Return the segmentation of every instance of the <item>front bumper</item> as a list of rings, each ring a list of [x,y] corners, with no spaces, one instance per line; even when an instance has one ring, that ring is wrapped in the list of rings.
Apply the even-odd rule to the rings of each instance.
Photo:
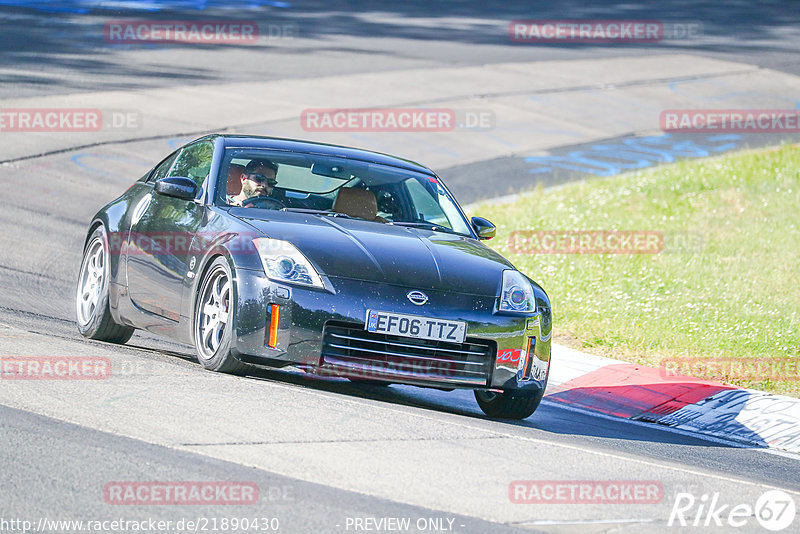
[[[442,367],[425,368],[402,364],[403,351],[391,350],[393,365],[370,366],[365,378],[433,387],[542,391],[546,385],[549,368],[551,323],[549,307],[526,315],[494,312],[498,298],[425,289],[430,301],[421,307],[412,303],[405,297],[411,288],[340,278],[328,278],[326,290],[310,289],[271,282],[262,272],[237,268],[235,275],[237,287],[233,354],[244,362],[271,367],[294,366],[325,375],[333,360],[322,355],[330,349],[330,334],[334,329],[349,328],[354,335],[363,330],[368,309],[467,322],[467,348],[486,347],[485,356],[469,356],[473,360],[484,358],[485,372],[482,378],[473,373],[467,380],[462,372],[442,372]],[[272,304],[279,306],[275,348],[268,346]],[[442,350],[454,356],[456,352],[452,346]],[[446,369],[461,369],[461,365],[447,364]],[[358,377],[359,370],[353,367],[351,376]],[[415,349],[409,349],[414,355],[425,354]]]

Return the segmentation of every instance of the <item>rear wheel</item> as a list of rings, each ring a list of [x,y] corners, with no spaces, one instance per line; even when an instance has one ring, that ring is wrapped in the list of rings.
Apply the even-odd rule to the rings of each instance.
[[[134,328],[115,323],[110,313],[108,300],[109,294],[109,248],[104,227],[100,225],[92,233],[85,249],[78,277],[76,300],[76,310],[78,330],[83,336],[91,339],[121,344],[127,342],[134,333]]]
[[[508,391],[500,393],[483,390],[474,390],[474,395],[479,406],[486,415],[493,418],[522,420],[533,414],[540,403],[543,396],[543,390],[535,393],[522,392],[518,391]]]
[[[249,367],[234,357],[231,351],[231,343],[233,327],[232,305],[233,301],[233,281],[227,261],[221,257],[215,259],[201,283],[195,307],[193,335],[199,362],[207,369],[214,371],[235,374],[243,374]]]

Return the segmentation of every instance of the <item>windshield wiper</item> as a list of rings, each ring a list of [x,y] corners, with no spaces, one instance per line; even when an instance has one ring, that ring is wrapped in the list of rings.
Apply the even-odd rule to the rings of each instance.
[[[425,228],[434,231],[439,231],[447,233],[455,233],[452,229],[433,223],[426,221],[407,222],[401,221],[395,221],[389,224],[391,224],[400,226],[417,227]]]
[[[282,211],[283,211],[312,214],[317,215],[333,217],[354,218],[344,213],[308,208],[283,208]]]

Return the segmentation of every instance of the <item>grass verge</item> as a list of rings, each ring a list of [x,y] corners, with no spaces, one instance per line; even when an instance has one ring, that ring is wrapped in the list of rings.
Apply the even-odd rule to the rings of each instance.
[[[474,205],[471,214],[487,217],[498,226],[497,239],[487,242],[544,287],[552,299],[556,342],[593,353],[742,386],[797,396],[800,390],[800,149],[788,144],[779,148],[737,153],[708,160],[687,160],[653,169],[527,193],[511,203]],[[625,248],[615,231],[643,232],[635,253],[585,253],[601,244]],[[573,231],[599,231],[582,243]],[[572,244],[573,253],[551,253],[568,247]]]

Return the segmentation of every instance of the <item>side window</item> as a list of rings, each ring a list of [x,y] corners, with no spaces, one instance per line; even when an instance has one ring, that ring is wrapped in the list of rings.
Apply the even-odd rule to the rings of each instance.
[[[415,214],[415,218],[434,223],[451,228],[449,221],[438,202],[438,199],[433,196],[419,180],[411,178],[405,181],[406,188],[413,204],[413,209]]]
[[[147,182],[154,182],[159,179],[164,177],[169,170],[177,155],[177,151],[165,159],[162,163],[160,163],[150,175]]]
[[[169,172],[169,176],[180,176],[187,177],[195,181],[198,186],[202,186],[209,173],[213,154],[213,143],[204,141],[186,147],[181,151],[175,164],[171,171]]]

